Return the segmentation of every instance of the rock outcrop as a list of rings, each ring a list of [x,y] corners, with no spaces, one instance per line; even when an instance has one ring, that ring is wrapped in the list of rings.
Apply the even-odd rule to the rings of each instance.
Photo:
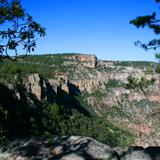
[[[26,87],[28,91],[29,92],[30,92],[36,96],[38,100],[41,100],[41,94],[42,90],[41,92],[42,89],[40,83],[40,78],[38,74],[32,74],[28,76],[28,81],[27,79]]]
[[[52,143],[53,144],[48,144],[47,140],[43,138],[32,138],[28,140],[17,140],[10,143],[6,145],[0,147],[0,159],[7,160],[7,159],[12,160],[22,160],[41,159],[45,159],[66,160],[93,160],[97,159],[114,160],[118,160],[119,158],[117,153],[106,145],[99,142],[91,138],[85,137],[73,136],[69,137],[63,136],[65,137],[54,137]]]
[[[84,66],[92,68],[96,68],[97,62],[97,57],[94,55],[76,55],[75,58],[76,60],[82,63],[83,63]]]
[[[0,159],[3,160],[25,160],[42,159],[65,160],[159,160],[160,158],[160,147],[149,147],[145,148],[138,146],[132,146],[128,148],[111,148],[104,144],[97,141],[92,138],[86,137],[73,136],[67,137],[66,136],[60,137],[56,136],[52,138],[52,142],[48,143],[47,139],[41,138],[31,138],[27,140],[16,140],[9,143],[0,147]]]
[[[73,62],[77,62],[82,64],[84,67],[88,67],[94,69],[92,68],[96,68],[97,64],[97,57],[95,55],[81,54],[74,54],[71,56],[67,56],[66,59],[69,59],[73,65]]]

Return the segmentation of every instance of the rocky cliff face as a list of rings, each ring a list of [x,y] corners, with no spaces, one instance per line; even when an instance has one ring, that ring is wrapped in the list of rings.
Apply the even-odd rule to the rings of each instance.
[[[94,68],[96,68],[97,64],[97,57],[95,55],[81,54],[75,54],[71,56],[68,56],[64,57],[68,60],[70,60],[70,62],[69,63],[67,62],[64,63],[68,64],[75,62],[76,63],[77,62],[81,64],[85,67]]]
[[[38,74],[32,74],[28,76],[27,84],[26,87],[28,91],[29,92],[30,92],[36,96],[38,100],[41,100],[41,94],[42,90],[41,92],[42,89],[40,85],[40,78]]]
[[[38,100],[47,99],[47,92],[44,92],[48,85],[56,94],[59,88],[66,93],[70,93],[69,84],[73,84],[80,90],[81,94],[87,103],[93,107],[93,108],[99,115],[104,117],[116,125],[124,127],[129,130],[136,134],[136,138],[135,145],[141,145],[145,147],[151,145],[160,145],[160,140],[159,142],[160,134],[160,126],[159,122],[160,118],[159,114],[160,112],[160,79],[158,74],[154,72],[154,68],[155,64],[151,63],[144,64],[139,62],[116,62],[98,61],[96,57],[91,55],[80,55],[76,55],[64,56],[61,64],[60,62],[60,68],[58,64],[56,69],[55,65],[50,65],[50,69],[53,70],[52,77],[47,77],[47,79],[42,79],[38,73],[28,75],[26,81],[24,82],[27,90],[36,96]],[[151,65],[152,71],[151,73],[147,68],[147,65]],[[128,77],[132,77],[131,81],[129,81]],[[53,55],[49,60],[54,59]]]
[[[97,62],[97,57],[93,55],[76,55],[75,58],[77,60],[82,63],[83,63],[83,64],[85,67],[96,68]]]

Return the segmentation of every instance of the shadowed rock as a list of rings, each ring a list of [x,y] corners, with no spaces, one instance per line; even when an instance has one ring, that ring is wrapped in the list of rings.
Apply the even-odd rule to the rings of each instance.
[[[0,158],[6,159],[8,158],[11,160],[18,158],[26,160],[37,159],[44,159],[42,158],[57,160],[99,160],[103,159],[108,160],[119,160],[118,155],[117,153],[106,145],[99,142],[91,138],[85,137],[73,136],[69,137],[63,136],[65,137],[57,137],[53,138],[53,144],[48,144],[48,143],[45,139],[41,138],[32,138],[28,140],[17,140],[9,143],[3,146],[1,146],[0,151]]]
[[[136,146],[132,147],[128,148],[129,149],[125,152],[122,152],[124,153],[120,156],[121,158],[121,160],[160,160],[160,147],[150,147],[144,148],[140,146]]]

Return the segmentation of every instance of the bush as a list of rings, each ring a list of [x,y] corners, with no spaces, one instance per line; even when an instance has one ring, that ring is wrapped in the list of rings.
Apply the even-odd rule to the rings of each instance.
[[[106,86],[105,84],[106,88],[113,88],[122,87],[123,85],[123,83],[119,80],[114,79],[110,79],[106,84]]]
[[[137,78],[129,76],[128,78],[128,82],[129,83],[125,84],[125,88],[127,89],[131,89],[135,91],[142,91],[145,95],[147,93],[147,89],[149,86],[154,84],[156,80],[155,78],[150,79],[152,80],[147,80],[145,77]]]

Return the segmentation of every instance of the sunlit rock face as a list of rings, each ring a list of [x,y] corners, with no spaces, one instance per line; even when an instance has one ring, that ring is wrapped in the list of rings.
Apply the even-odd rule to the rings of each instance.
[[[81,62],[81,64],[82,62],[85,67],[96,68],[97,63],[97,59],[96,56],[92,55],[77,55],[76,54],[75,59]]]
[[[28,76],[27,88],[30,92],[36,96],[38,100],[41,100],[41,89],[40,82],[40,78],[38,74],[32,74]]]
[[[77,62],[81,64],[85,67],[91,68],[93,68],[91,69],[96,68],[97,64],[97,57],[95,55],[83,54],[75,54],[71,56],[68,56],[65,58],[71,61],[64,64],[69,64],[75,62],[76,63]]]

